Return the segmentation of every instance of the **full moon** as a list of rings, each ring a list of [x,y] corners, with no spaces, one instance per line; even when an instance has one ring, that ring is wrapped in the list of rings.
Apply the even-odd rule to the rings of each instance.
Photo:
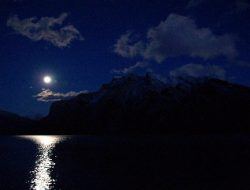
[[[43,83],[50,84],[52,82],[52,78],[49,76],[44,76],[43,81],[45,82]]]

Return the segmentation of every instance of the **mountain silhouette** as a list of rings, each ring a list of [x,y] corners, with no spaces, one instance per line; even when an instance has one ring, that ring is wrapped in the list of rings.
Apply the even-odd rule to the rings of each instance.
[[[52,129],[71,132],[110,133],[123,133],[136,134],[147,133],[188,132],[196,133],[211,132],[233,132],[248,131],[250,126],[250,89],[239,85],[229,83],[218,79],[204,78],[180,77],[169,81],[165,83],[148,74],[145,76],[139,76],[131,74],[120,78],[114,78],[110,83],[102,85],[99,91],[85,94],[81,94],[76,97],[69,100],[65,100],[54,102],[51,106],[49,115],[41,121]]]
[[[20,116],[16,114],[2,110],[0,110],[0,132],[3,133],[9,133],[9,132],[13,133],[17,133],[20,131],[26,130],[35,124],[35,122],[30,119],[23,117]]]
[[[180,77],[163,82],[148,74],[144,76],[139,76],[131,74],[126,76],[112,79],[111,83],[103,84],[99,90],[95,92],[84,93],[68,100],[63,100],[52,103],[49,114],[38,122],[33,127],[29,127],[29,131],[40,133],[67,134],[151,134],[184,133],[229,133],[248,132],[250,128],[250,88],[217,79],[207,78]]]

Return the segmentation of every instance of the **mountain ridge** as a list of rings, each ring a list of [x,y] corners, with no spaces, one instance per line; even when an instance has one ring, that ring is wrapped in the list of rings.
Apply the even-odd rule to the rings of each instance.
[[[217,79],[209,78],[204,78],[182,77],[171,79],[166,83],[149,74],[142,76],[131,74],[118,78],[114,78],[108,83],[104,84],[95,92],[84,93],[70,99],[57,101],[52,103],[48,115],[37,122],[33,122],[26,127],[17,129],[18,133],[22,132],[47,134],[151,134],[186,133],[216,133],[249,132],[250,126],[250,88]]]
[[[48,115],[44,120],[53,125],[62,127],[64,131],[71,130],[66,125],[73,125],[76,130],[80,132],[84,129],[89,132],[118,133],[147,133],[188,132],[195,132],[199,125],[210,125],[214,124],[219,125],[218,130],[213,127],[205,126],[203,130],[207,132],[228,131],[246,130],[245,122],[249,123],[248,116],[250,112],[250,89],[245,87],[217,79],[207,78],[201,78],[183,77],[169,83],[165,83],[148,74],[144,76],[130,75],[114,79],[109,83],[105,84],[96,92],[86,94],[82,94],[69,100],[63,100],[58,102],[52,103],[50,111]],[[227,125],[230,129],[226,130],[224,125]],[[203,131],[200,128],[196,131]]]

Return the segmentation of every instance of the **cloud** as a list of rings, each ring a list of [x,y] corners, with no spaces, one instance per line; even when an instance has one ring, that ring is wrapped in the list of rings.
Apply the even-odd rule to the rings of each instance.
[[[174,70],[170,71],[170,76],[176,77],[181,76],[201,77],[210,77],[222,79],[225,79],[226,73],[226,71],[221,67],[214,65],[206,65],[196,64],[190,63],[192,64],[187,64]]]
[[[62,93],[54,92],[49,89],[42,89],[42,91],[36,95],[32,97],[38,98],[37,99],[38,101],[49,102],[57,101],[71,98],[76,96],[82,93],[88,93],[88,91],[84,90],[86,91],[78,91],[80,92],[71,91],[66,93]]]
[[[127,32],[127,33],[123,35],[118,39],[116,44],[114,46],[114,52],[122,56],[123,57],[133,57],[139,54],[143,53],[144,46],[142,42],[139,41],[139,42],[134,43],[134,40],[132,38],[132,32]]]
[[[240,13],[246,11],[250,9],[250,5],[249,0],[232,0],[227,2],[227,6],[225,6],[224,13],[229,14],[235,14]],[[196,8],[202,5],[205,6],[206,6],[205,3],[209,3],[210,5],[217,6],[221,6],[221,4],[220,3],[224,2],[222,1],[218,1],[200,0],[190,0],[187,2],[186,9],[191,9]]]
[[[236,0],[235,4],[236,10],[236,12],[242,12],[246,11],[250,9],[250,3],[246,0]]]
[[[72,25],[63,25],[64,20],[67,18],[68,14],[66,13],[62,13],[58,18],[50,17],[40,17],[42,18],[38,19],[35,17],[28,18],[24,19],[20,19],[17,15],[10,17],[7,21],[7,26],[11,27],[14,30],[18,33],[34,41],[39,41],[43,40],[51,43],[55,46],[61,48],[68,47],[72,41],[77,40],[83,40],[83,38],[78,30]]]
[[[239,60],[235,63],[237,63],[237,65],[244,67],[250,67],[250,62],[248,61],[243,60]]]
[[[207,0],[189,0],[186,7],[188,9],[196,7],[200,5],[206,1]]]
[[[112,70],[112,73],[119,74],[125,74],[132,73],[139,69],[142,69],[148,66],[148,64],[144,62],[137,62],[137,63],[129,67],[124,68],[119,70],[116,69]]]
[[[150,28],[147,33],[147,37],[145,42],[141,41],[136,42],[132,44],[132,40],[130,40],[131,34],[122,35],[115,45],[115,52],[124,57],[134,57],[140,55],[145,59],[152,59],[160,63],[170,57],[177,57],[183,55],[193,57],[199,57],[205,59],[211,59],[220,56],[224,56],[229,59],[233,59],[237,54],[233,38],[229,35],[217,35],[212,32],[209,28],[199,28],[196,24],[194,20],[188,17],[183,16],[176,14],[170,14],[166,20],[161,22],[158,26]]]

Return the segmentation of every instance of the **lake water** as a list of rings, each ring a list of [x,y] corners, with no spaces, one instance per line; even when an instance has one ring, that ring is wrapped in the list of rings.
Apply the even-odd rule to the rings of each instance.
[[[94,190],[128,189],[145,190],[174,189],[193,190],[238,189],[250,189],[250,139],[246,136],[177,136],[155,137],[108,137],[84,136],[0,136],[0,190],[16,189],[20,190],[25,189],[39,190],[60,189],[70,189],[75,190],[79,189]]]

